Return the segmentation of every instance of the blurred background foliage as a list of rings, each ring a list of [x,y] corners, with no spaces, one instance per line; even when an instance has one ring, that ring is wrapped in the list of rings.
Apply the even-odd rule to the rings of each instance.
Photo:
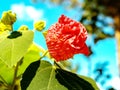
[[[108,38],[115,38],[117,42],[117,46],[116,44],[117,50],[117,58],[119,66],[119,74],[120,72],[120,1],[118,0],[31,0],[35,3],[44,2],[48,1],[52,4],[57,5],[61,5],[66,9],[74,9],[78,8],[83,11],[80,16],[81,17],[79,21],[83,23],[88,31],[89,35],[95,36],[93,38],[95,44],[99,41]],[[95,68],[94,70],[95,76],[96,74],[95,79],[96,81],[100,81],[101,85],[105,85],[104,84],[106,80],[107,79],[111,78],[110,73],[106,73],[107,69],[107,67],[109,64],[109,62],[105,62],[103,63],[97,63]],[[71,63],[66,61],[67,62],[61,62],[66,68],[72,70],[74,72],[76,72],[80,66],[78,65],[74,68],[71,67]],[[114,34],[108,33],[107,33],[102,29],[105,27],[109,27],[109,26],[113,28],[114,30]],[[107,22],[106,18],[112,18],[113,22]],[[91,51],[91,55],[94,54],[94,51],[92,51],[92,46],[89,46],[89,47]],[[106,90],[114,90],[114,88],[110,87]],[[102,16],[103,18],[100,17]],[[98,66],[100,67],[97,67]]]

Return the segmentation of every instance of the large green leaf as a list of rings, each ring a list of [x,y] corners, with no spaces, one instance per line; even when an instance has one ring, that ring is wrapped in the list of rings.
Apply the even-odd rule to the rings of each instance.
[[[29,49],[27,53],[25,55],[22,61],[22,63],[19,67],[18,72],[18,76],[23,74],[26,69],[31,63],[36,61],[39,60],[40,56],[40,54],[41,50],[37,47],[36,48],[35,44],[32,44]]]
[[[99,90],[99,89],[94,81],[94,80],[91,79],[87,77],[81,76],[79,76],[75,74],[62,69],[57,68],[54,66],[53,66],[49,63],[45,61],[41,61],[40,67],[37,72],[35,77],[34,77],[32,81],[27,89],[28,90]]]
[[[96,84],[94,80],[90,78],[83,76],[79,75],[81,76],[79,76],[76,74],[69,72],[65,70],[60,69],[56,69],[56,74],[57,72],[56,77],[59,82],[60,83],[66,87],[69,89],[67,90],[99,90],[99,89]]]
[[[18,76],[22,74],[23,74],[26,69],[31,63],[36,61],[40,59],[40,57],[47,51],[39,45],[38,45],[35,43],[33,43],[28,50],[28,51],[24,56],[23,61],[22,59],[22,63],[19,67],[18,74]],[[45,56],[50,58],[50,56],[48,52]]]
[[[30,64],[25,71],[22,76],[21,84],[21,88],[22,90],[26,90],[29,85],[31,82],[33,78],[36,74],[36,72],[38,69],[40,65],[40,61],[42,60],[37,60],[39,61],[36,61]]]
[[[15,32],[10,34],[12,35],[6,36],[7,35],[0,36],[0,60],[1,60],[7,65],[10,67],[11,67],[17,63],[26,53],[33,40],[33,32],[31,31],[25,31],[21,33],[18,33],[17,31],[13,31]]]
[[[40,52],[42,52],[43,54],[44,49],[39,47],[34,43],[30,46],[30,47],[27,52],[24,56],[24,58],[22,60],[20,65],[19,66],[17,74],[18,77],[23,74],[27,67],[33,62],[37,61],[40,57]],[[5,63],[4,64],[2,60],[0,60],[0,81],[4,82],[3,80],[4,78],[5,82],[7,82],[9,84],[11,84],[13,80],[14,75],[14,71],[15,67],[9,68],[11,67],[8,67]]]
[[[56,74],[55,69],[51,64],[45,61],[41,61],[40,67],[37,72],[35,76],[27,89],[28,90],[67,90],[67,88],[60,84],[57,80],[55,74]]]
[[[5,82],[3,83],[11,84],[13,81],[14,72],[14,68],[10,68],[4,63],[0,60],[0,81]]]

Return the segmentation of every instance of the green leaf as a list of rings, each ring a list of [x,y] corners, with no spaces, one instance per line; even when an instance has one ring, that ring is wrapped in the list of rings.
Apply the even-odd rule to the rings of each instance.
[[[67,88],[66,88],[58,82],[55,76],[56,72],[55,73],[55,68],[49,63],[46,61],[41,61],[40,67],[37,72],[35,76],[27,89],[28,90],[67,90]]]
[[[36,50],[34,51],[41,53],[39,54],[44,54],[46,51],[44,48],[39,45],[35,43],[33,43],[29,49],[29,50],[33,49],[31,50]],[[51,57],[48,51],[45,56],[51,59]]]
[[[28,51],[25,55],[22,61],[22,63],[19,67],[18,72],[18,76],[23,74],[26,69],[31,63],[36,61],[39,60],[40,56],[40,52],[37,47],[34,47],[33,49],[33,44],[32,44],[29,49]]]
[[[29,85],[31,82],[36,73],[36,72],[38,69],[40,65],[41,60],[37,60],[39,61],[36,61],[30,64],[25,71],[22,76],[21,84],[21,88],[22,90],[26,90]]]
[[[35,76],[27,89],[28,90],[99,90],[99,89],[96,84],[95,81],[87,77],[82,76],[78,76],[78,75],[67,71],[62,69],[59,69],[54,66],[53,66],[49,63],[45,61],[41,61],[40,67],[39,68]]]
[[[37,52],[41,52],[44,53],[45,52],[44,48],[43,48],[39,45],[35,44],[37,43],[32,43],[32,44],[29,49],[29,50],[33,50]]]
[[[69,72],[65,70],[60,69],[56,69],[56,74],[57,72],[56,77],[59,82],[60,83],[66,87],[69,89],[67,90],[99,90],[99,89],[96,84],[95,81],[90,78],[83,76],[80,75],[79,77],[78,75],[71,72]]]
[[[41,56],[42,56],[45,51],[39,44],[39,46],[35,43],[34,43],[29,47],[28,51],[24,56],[23,60],[21,61],[21,65],[19,67],[17,76],[19,76],[23,74],[26,69],[31,63],[36,61],[40,59]],[[49,55],[47,52],[46,56],[49,57]],[[39,54],[43,54],[41,55]]]
[[[4,63],[0,60],[0,81],[1,81],[7,84],[11,84],[13,80],[14,72],[14,68],[10,68]]]
[[[26,69],[29,65],[31,63],[39,59],[40,57],[39,52],[41,51],[37,50],[40,48],[34,47],[33,49],[33,44],[32,44],[29,49],[27,53],[25,55],[22,61],[21,60],[21,64],[18,69],[17,75],[18,77],[23,74]],[[0,60],[0,81],[4,82],[3,80],[4,78],[5,82],[7,82],[9,84],[11,84],[13,80],[14,74],[14,67],[11,68],[9,67],[4,63],[2,62],[4,61]]]
[[[22,36],[22,33],[17,31],[15,31],[11,32],[11,34],[6,38],[12,39]]]
[[[33,39],[33,32],[31,31],[26,31],[22,32],[22,35],[18,35],[13,38],[8,38],[13,36],[8,35],[10,36],[3,36],[5,35],[1,36],[0,37],[0,60],[1,60],[7,65],[10,67],[11,67],[17,63],[26,53],[29,47],[32,43]]]
[[[81,75],[79,75],[79,77],[85,80],[91,84],[94,88],[94,90],[100,90],[97,85],[96,83],[92,78]]]

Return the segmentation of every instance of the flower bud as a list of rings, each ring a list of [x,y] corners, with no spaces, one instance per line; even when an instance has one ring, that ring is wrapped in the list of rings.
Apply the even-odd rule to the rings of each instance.
[[[41,31],[45,28],[46,24],[46,22],[42,20],[38,20],[40,21],[35,22],[34,27],[36,30]]]
[[[4,32],[5,31],[12,31],[12,26],[10,25],[6,25],[1,22],[0,23],[0,34]]]
[[[46,37],[48,30],[47,30],[43,32],[42,33],[45,38]]]
[[[24,25],[23,25],[17,30],[20,31],[25,31],[29,30],[28,26]]]
[[[1,20],[1,22],[5,24],[6,25],[12,25],[16,20],[16,14],[14,13],[11,12],[13,11],[5,11],[7,12],[3,12]]]

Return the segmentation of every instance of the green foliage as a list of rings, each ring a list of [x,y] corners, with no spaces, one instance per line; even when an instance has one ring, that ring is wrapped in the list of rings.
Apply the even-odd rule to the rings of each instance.
[[[49,63],[45,61],[41,61],[40,67],[39,67],[35,77],[34,77],[32,81],[27,89],[28,90],[67,90],[67,88],[66,88],[60,84],[59,83],[55,77],[55,68]]]
[[[1,39],[0,44],[0,58],[4,63],[10,67],[14,67],[12,66],[15,65],[26,53],[29,47],[32,43],[33,37],[33,32],[31,31],[26,31],[21,33],[23,34],[22,35],[15,38],[9,38],[13,36],[12,32],[10,36],[9,34],[4,36],[4,35],[0,37],[0,41]],[[14,33],[14,37],[16,34],[17,33]]]
[[[40,60],[37,61],[32,63],[27,67],[27,68],[22,76],[22,79],[20,83],[21,83],[21,88],[22,90],[26,90],[29,85],[31,82],[36,73],[37,70],[40,65]]]
[[[39,60],[40,56],[39,54],[40,52],[35,50],[35,48],[30,48],[26,54],[25,54],[21,64],[19,67],[18,74],[18,76],[22,75],[28,66],[33,62],[37,60]]]
[[[6,65],[5,64],[5,63],[0,60],[0,77],[1,81],[5,84],[11,84],[13,80],[14,72],[14,68],[10,68]]]
[[[40,66],[38,69],[36,74],[32,81],[27,89],[28,90],[99,90],[94,81],[94,80],[91,79],[87,77],[83,76],[79,76],[75,74],[59,68],[56,68],[56,66],[54,66],[49,63],[45,61],[41,61]]]

